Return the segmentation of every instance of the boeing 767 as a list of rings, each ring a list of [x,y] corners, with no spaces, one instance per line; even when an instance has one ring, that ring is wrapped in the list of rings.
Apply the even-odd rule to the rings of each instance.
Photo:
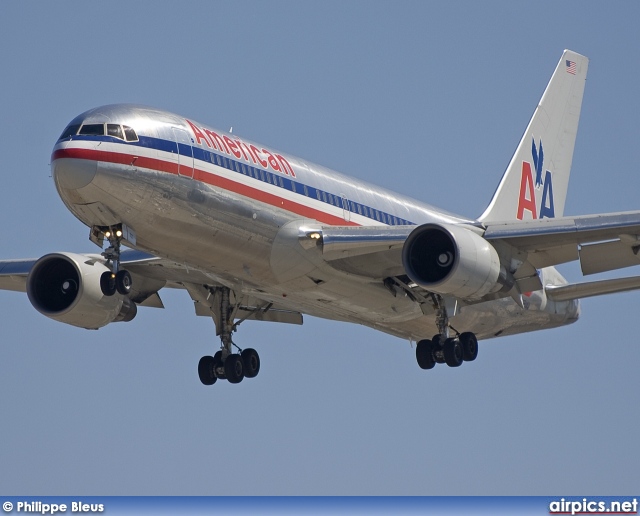
[[[121,104],[98,107],[75,117],[64,130],[53,148],[51,168],[57,191],[68,209],[89,228],[90,240],[103,250],[88,254],[56,252],[32,260],[0,261],[0,288],[26,292],[32,305],[42,314],[61,322],[90,329],[135,318],[138,306],[163,308],[159,293],[162,288],[184,288],[193,299],[196,315],[212,317],[221,343],[218,351],[199,360],[198,371],[202,384],[210,385],[223,378],[233,384],[259,374],[260,355],[252,348],[241,350],[231,338],[244,320],[302,324],[303,314],[360,324],[415,342],[418,366],[427,370],[442,362],[453,368],[477,358],[479,340],[560,326],[576,322],[580,313],[579,298],[640,288],[640,277],[569,284],[553,266],[577,259],[585,276],[639,264],[640,211],[582,216],[563,216],[588,64],[586,57],[567,50],[562,56],[487,209],[476,220],[459,216],[180,116],[153,108]]]

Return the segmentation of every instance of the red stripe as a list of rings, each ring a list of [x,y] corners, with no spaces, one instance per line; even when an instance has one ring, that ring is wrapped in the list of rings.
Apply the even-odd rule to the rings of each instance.
[[[331,225],[346,226],[360,226],[356,223],[345,221],[342,217],[338,217],[282,197],[231,180],[199,169],[194,167],[194,180],[227,190],[305,217],[314,219]],[[100,151],[92,149],[67,148],[57,150],[52,154],[51,161],[63,158],[80,159],[129,165],[178,175],[178,164],[165,161],[159,159],[114,152]]]

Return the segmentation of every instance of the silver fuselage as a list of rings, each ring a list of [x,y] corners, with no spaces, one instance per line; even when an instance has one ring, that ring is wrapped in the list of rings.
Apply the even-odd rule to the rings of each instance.
[[[358,323],[407,339],[429,338],[437,332],[433,316],[425,316],[418,305],[407,296],[394,296],[380,281],[335,270],[314,253],[304,251],[297,243],[299,227],[409,225],[440,223],[475,225],[475,221],[434,209],[429,205],[344,175],[170,113],[140,106],[114,105],[93,109],[77,117],[71,124],[106,123],[126,125],[137,131],[137,142],[110,136],[77,135],[58,141],[53,150],[52,172],[59,194],[70,211],[87,226],[108,226],[122,222],[136,231],[135,247],[207,274],[212,281],[312,316]],[[450,324],[483,338],[554,327],[574,322],[579,316],[578,301],[554,302],[541,290],[524,296],[524,309],[510,298],[464,306]],[[554,268],[540,270],[542,285],[566,282]]]

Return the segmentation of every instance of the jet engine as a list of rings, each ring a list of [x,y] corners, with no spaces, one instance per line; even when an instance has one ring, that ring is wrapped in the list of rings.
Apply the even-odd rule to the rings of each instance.
[[[409,236],[404,244],[402,253],[403,265],[409,278],[421,287],[438,294],[452,296],[463,299],[480,299],[485,295],[502,289],[504,277],[497,252],[489,242],[471,230],[460,226],[445,224],[425,224],[415,229]]]
[[[85,256],[65,252],[45,255],[34,264],[27,279],[27,294],[32,305],[42,314],[52,319],[86,329],[97,329],[113,322],[133,320],[137,312],[137,305],[128,298],[118,294],[108,297],[103,295],[100,285],[100,277],[102,273],[109,270],[104,264]]]

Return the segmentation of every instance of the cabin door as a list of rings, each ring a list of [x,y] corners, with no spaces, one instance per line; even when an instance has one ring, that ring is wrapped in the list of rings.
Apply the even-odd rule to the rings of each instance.
[[[174,127],[172,127],[178,151],[178,175],[186,177],[193,178],[194,170],[194,161],[192,144],[192,140],[186,130]]]

